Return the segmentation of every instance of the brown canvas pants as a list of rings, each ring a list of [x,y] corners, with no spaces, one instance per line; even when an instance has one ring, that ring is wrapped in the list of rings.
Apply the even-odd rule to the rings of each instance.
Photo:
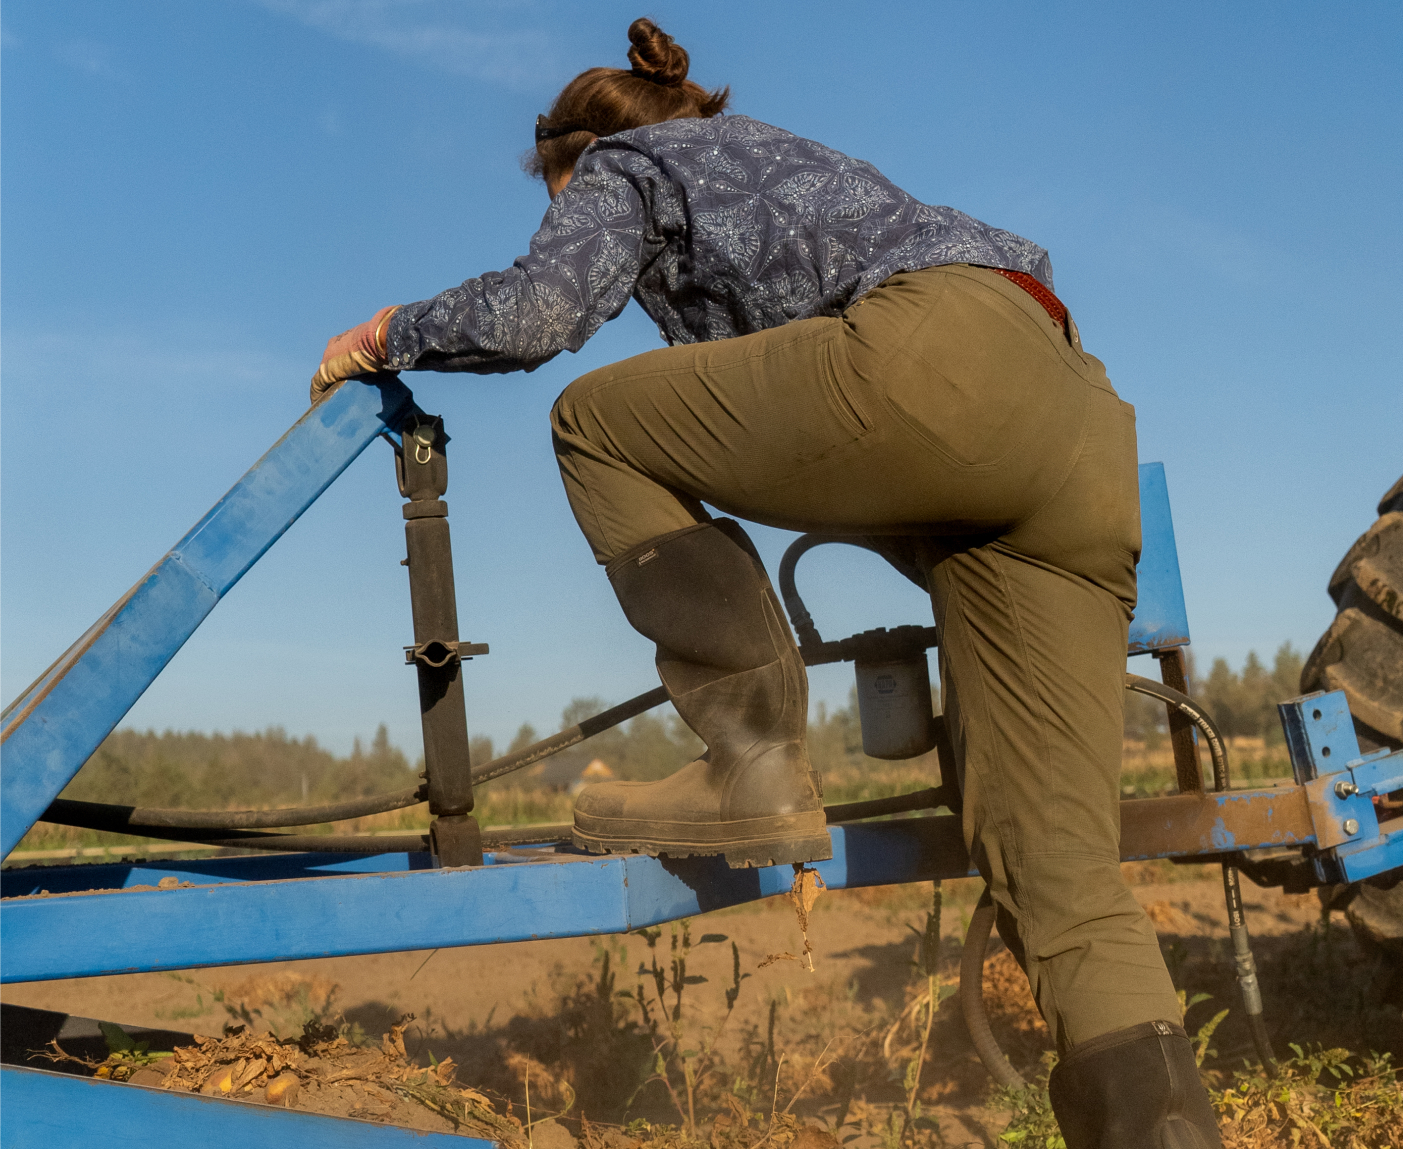
[[[551,414],[558,458],[571,506],[600,563],[649,539],[705,519],[704,501],[731,515],[783,528],[871,536],[902,568],[925,573],[938,627],[944,706],[961,774],[965,838],[997,904],[999,932],[1021,962],[1060,1049],[1142,1021],[1179,1020],[1177,1001],[1151,925],[1119,873],[1118,797],[1126,643],[1140,540],[1133,408],[1118,399],[1099,361],[1079,350],[1026,292],[988,269],[955,265],[895,275],[838,318],[809,319],[745,337],[655,350],[588,374],[567,387]]]

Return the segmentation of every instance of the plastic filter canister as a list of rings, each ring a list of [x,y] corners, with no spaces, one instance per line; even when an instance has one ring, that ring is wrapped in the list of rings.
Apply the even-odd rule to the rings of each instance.
[[[902,659],[877,662],[855,662],[856,686],[864,753],[873,758],[892,760],[912,758],[927,752],[935,747],[935,729],[928,664],[924,650]]]

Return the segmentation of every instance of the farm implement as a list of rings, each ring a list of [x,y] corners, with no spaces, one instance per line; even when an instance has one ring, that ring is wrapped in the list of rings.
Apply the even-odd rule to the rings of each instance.
[[[448,441],[441,419],[423,413],[395,376],[346,383],[302,417],[165,556],[3,713],[0,834],[6,856],[37,821],[249,851],[234,857],[7,869],[0,892],[5,983],[624,932],[789,891],[797,877],[790,866],[729,869],[723,859],[587,855],[571,847],[569,825],[482,829],[473,816],[473,790],[664,702],[658,688],[515,753],[475,766],[470,762],[463,683],[467,662],[489,650],[459,637],[446,502]],[[404,656],[418,675],[425,763],[422,785],[386,795],[294,810],[200,811],[114,806],[60,799],[58,795],[222,597],[339,475],[377,438],[392,446],[406,529],[414,634]],[[1261,789],[1231,788],[1225,743],[1212,719],[1187,693],[1184,652],[1189,634],[1163,466],[1140,466],[1143,550],[1129,652],[1157,660],[1159,679],[1127,674],[1127,687],[1166,704],[1178,793],[1121,802],[1122,858],[1221,863],[1236,973],[1260,1058],[1271,1060],[1238,876],[1294,890],[1373,879],[1403,866],[1403,817],[1386,796],[1403,789],[1403,750],[1361,750],[1344,690],[1316,691],[1280,705],[1294,782]],[[906,626],[825,642],[796,591],[795,567],[807,549],[844,538],[808,535],[789,547],[777,580],[807,664],[854,662],[865,746],[874,757],[905,758],[936,750],[943,764],[941,785],[898,797],[828,807],[833,859],[814,866],[834,890],[972,875],[943,721],[931,711],[925,652],[939,640],[933,627]],[[277,1135],[304,1145],[391,1146],[437,1135],[5,1064],[0,1070],[6,1145],[78,1146],[98,1136],[115,1149],[191,1133],[218,1144]],[[978,974],[994,919],[987,899],[974,914],[965,947],[962,1006],[980,1057],[1000,1083],[1022,1081],[995,1044],[984,1015]],[[427,835],[300,835],[295,830],[426,802],[432,819]]]

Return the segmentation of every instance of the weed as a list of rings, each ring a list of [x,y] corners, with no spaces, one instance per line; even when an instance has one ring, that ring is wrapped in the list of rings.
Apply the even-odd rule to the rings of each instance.
[[[1052,1109],[1048,1088],[1048,1079],[1057,1059],[1056,1054],[1050,1051],[1043,1054],[1041,1072],[1023,1089],[1004,1087],[996,1091],[993,1099],[995,1106],[1012,1111],[1011,1120],[999,1139],[1003,1143],[1020,1146],[1024,1149],[1067,1149]]]
[[[1236,1071],[1231,1084],[1213,1093],[1214,1106],[1223,1122],[1224,1149],[1273,1149],[1315,1144],[1330,1149],[1390,1149],[1403,1141],[1403,1089],[1389,1054],[1357,1056],[1344,1049],[1291,1045],[1293,1057],[1279,1061],[1274,1079],[1257,1070]]]
[[[900,1081],[904,1097],[904,1109],[900,1114],[893,1112],[882,1134],[884,1141],[891,1141],[891,1149],[901,1144],[918,1128],[929,1129],[938,1136],[938,1124],[922,1114],[919,1097],[921,1079],[936,1013],[942,1000],[957,991],[955,986],[941,986],[939,974],[942,900],[941,882],[937,881],[933,885],[931,909],[927,913],[923,931],[910,927],[918,939],[916,954],[911,964],[914,970],[926,983],[889,1028],[883,1043],[883,1052],[889,1063],[893,1061],[892,1044],[903,1027],[908,1023],[918,1037],[913,1051],[898,1060],[898,1068],[893,1071],[893,1079]]]
[[[734,1010],[743,980],[751,975],[741,973],[738,947],[732,942],[732,979],[725,991],[726,1010],[715,1027],[693,1026],[689,1013],[684,1008],[684,995],[688,986],[706,983],[706,977],[687,973],[687,963],[692,947],[690,918],[670,926],[670,952],[666,965],[659,961],[658,944],[662,934],[661,928],[639,930],[650,950],[650,965],[639,964],[637,990],[622,993],[632,999],[639,1009],[642,1028],[647,1032],[653,1044],[654,1059],[650,1072],[633,1095],[654,1080],[663,1084],[689,1136],[696,1136],[697,1089],[719,1068],[717,1044]],[[708,933],[698,941],[698,945],[723,943],[729,940],[725,935]],[[646,989],[650,979],[655,995],[650,1003]],[[666,1000],[668,993],[673,997],[670,1008]]]

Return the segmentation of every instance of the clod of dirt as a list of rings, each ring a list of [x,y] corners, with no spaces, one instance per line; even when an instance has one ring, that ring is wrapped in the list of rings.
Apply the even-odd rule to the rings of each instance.
[[[813,1126],[804,1125],[799,1128],[789,1149],[839,1149],[840,1143],[834,1134]]]
[[[533,1149],[578,1149],[579,1142],[566,1128],[553,1119],[547,1119],[532,1124],[530,1132],[530,1142]]]

